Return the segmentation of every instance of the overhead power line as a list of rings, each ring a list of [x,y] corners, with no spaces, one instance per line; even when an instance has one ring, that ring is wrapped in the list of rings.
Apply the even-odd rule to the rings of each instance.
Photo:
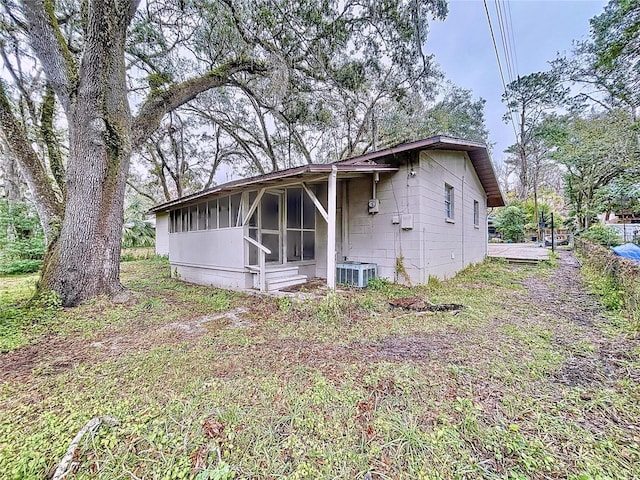
[[[506,64],[509,83],[510,83],[516,78],[517,74],[515,71],[515,67],[512,56],[512,49],[510,49],[508,38],[508,25],[504,8],[500,0],[495,0],[495,3],[494,3],[498,21],[498,26],[502,43],[503,54]]]
[[[483,0],[484,5],[488,23],[492,41],[498,65],[500,77],[502,82],[503,87],[505,94],[507,91],[507,82],[506,84],[504,73],[500,56],[498,49],[497,43],[495,38],[494,31],[491,20],[491,17],[487,3],[487,0]],[[513,127],[514,133],[516,139],[518,138],[517,129],[511,111],[509,116]]]
[[[510,4],[507,0],[506,6],[507,4],[508,17],[509,33],[510,33],[509,37],[514,61],[516,74],[520,73],[519,72],[519,68],[517,58],[517,50],[514,36],[513,31],[514,33],[513,24]]]

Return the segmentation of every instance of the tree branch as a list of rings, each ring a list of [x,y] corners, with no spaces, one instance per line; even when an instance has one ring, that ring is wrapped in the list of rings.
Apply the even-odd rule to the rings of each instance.
[[[133,120],[132,131],[132,144],[134,149],[139,148],[158,127],[164,115],[171,111],[192,100],[199,94],[211,89],[219,87],[229,82],[232,75],[239,72],[258,73],[266,72],[267,68],[252,61],[240,59],[242,60],[232,61],[209,72],[200,77],[192,79],[173,85],[164,91],[152,94],[142,106],[138,114]]]
[[[140,195],[145,197],[151,200],[154,204],[158,204],[159,202],[151,195],[145,192],[137,187],[133,181],[127,180],[127,185]],[[170,201],[170,198],[166,199]]]
[[[76,62],[66,43],[60,30],[55,13],[53,0],[23,0],[24,12],[28,24],[29,36],[33,50],[43,66],[46,76],[65,110],[68,111],[70,105],[71,95],[77,80],[77,67]]]
[[[54,224],[58,222],[62,216],[63,208],[53,189],[48,176],[44,168],[25,133],[14,116],[2,83],[0,81],[0,130],[17,161],[23,176],[35,198],[38,211],[47,239],[51,240],[54,233]]]
[[[57,185],[64,196],[65,188],[64,180],[65,174],[65,170],[60,149],[59,142],[54,129],[55,103],[55,93],[48,84],[46,90],[42,103],[40,132],[48,153],[51,172]]]

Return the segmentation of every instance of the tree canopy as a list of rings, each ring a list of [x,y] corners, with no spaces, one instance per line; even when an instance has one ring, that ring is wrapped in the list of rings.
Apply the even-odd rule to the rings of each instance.
[[[313,149],[332,159],[367,149],[366,129],[372,109],[380,102],[398,102],[408,92],[417,92],[429,99],[438,76],[430,57],[423,53],[430,18],[443,18],[447,9],[445,0],[414,1],[317,2],[273,0],[246,2],[227,0],[190,1],[152,0],[140,5],[137,0],[113,0],[90,2],[36,0],[2,1],[5,22],[0,30],[0,52],[10,78],[0,89],[0,128],[6,149],[15,158],[36,204],[49,242],[40,288],[57,292],[66,306],[100,294],[115,295],[122,291],[118,278],[125,191],[132,155],[162,152],[168,147],[181,156],[175,136],[156,133],[168,114],[180,109],[194,113],[207,111],[194,101],[209,91],[224,88],[224,95],[203,97],[208,102],[244,100],[236,112],[221,107],[203,119],[215,126],[213,139],[225,136],[220,155],[254,155],[254,168],[281,169],[278,159],[299,156],[309,159]],[[238,121],[248,110],[255,124],[238,130]],[[333,137],[322,136],[325,124],[333,127]],[[172,174],[160,160],[161,170],[166,176]]]

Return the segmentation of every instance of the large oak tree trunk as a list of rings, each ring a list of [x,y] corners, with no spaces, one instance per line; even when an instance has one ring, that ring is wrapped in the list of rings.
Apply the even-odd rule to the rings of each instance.
[[[44,264],[40,288],[57,292],[65,305],[75,305],[82,301],[102,294],[113,295],[122,289],[119,280],[119,271],[124,194],[131,152],[131,116],[127,97],[124,54],[126,23],[118,19],[119,12],[113,10],[108,13],[110,21],[99,22],[88,20],[87,45],[91,45],[91,50],[86,51],[78,70],[79,74],[76,95],[72,97],[68,111],[70,149],[67,167],[66,206],[59,237],[51,247]]]
[[[201,92],[224,85],[235,72],[264,72],[265,68],[248,59],[232,60],[198,77],[174,84],[164,90],[151,93],[141,107],[136,117],[132,118],[128,101],[124,51],[127,30],[140,0],[94,0],[84,3],[82,28],[83,46],[79,64],[63,38],[51,2],[44,0],[22,0],[23,13],[27,23],[26,33],[33,51],[42,65],[48,82],[65,112],[69,134],[69,153],[62,199],[57,198],[47,174],[16,119],[0,82],[0,129],[20,165],[44,221],[50,240],[38,290],[56,292],[67,307],[102,294],[111,296],[123,290],[119,280],[119,268],[125,185],[132,148],[139,148],[157,127],[165,114],[193,99]]]

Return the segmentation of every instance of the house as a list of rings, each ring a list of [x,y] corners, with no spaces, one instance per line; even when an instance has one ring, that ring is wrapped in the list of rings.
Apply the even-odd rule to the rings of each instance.
[[[168,255],[173,273],[183,280],[233,289],[258,288],[263,291],[276,290],[315,277],[324,278],[331,289],[336,285],[336,272],[377,268],[377,276],[406,283],[424,283],[431,277],[448,278],[467,266],[482,261],[487,254],[487,207],[503,206],[504,202],[486,146],[481,143],[442,136],[436,136],[330,164],[311,164],[227,183],[155,207],[150,211],[156,215],[157,254]]]
[[[628,211],[630,212],[608,212],[599,216],[599,218],[603,224],[613,229],[623,242],[624,243],[638,241],[640,238],[640,212]]]

